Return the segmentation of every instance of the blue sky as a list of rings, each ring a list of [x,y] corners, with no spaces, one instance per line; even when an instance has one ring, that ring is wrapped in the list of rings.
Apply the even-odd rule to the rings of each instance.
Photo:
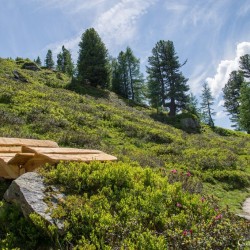
[[[0,0],[0,57],[27,57],[33,59],[39,56],[43,59],[48,49],[52,49],[55,57],[62,45],[71,50],[73,57],[77,59],[79,39],[81,35],[87,28],[94,27],[100,35],[112,56],[116,56],[129,45],[137,56],[141,59],[141,68],[144,73],[147,59],[156,43],[160,39],[173,41],[181,62],[188,60],[182,71],[189,80],[189,84],[193,93],[198,97],[201,93],[202,82],[207,81],[216,100],[214,108],[217,113],[215,119],[215,124],[219,126],[231,127],[224,110],[221,90],[227,81],[230,72],[238,68],[238,60],[240,56],[250,52],[250,0],[111,0]]]

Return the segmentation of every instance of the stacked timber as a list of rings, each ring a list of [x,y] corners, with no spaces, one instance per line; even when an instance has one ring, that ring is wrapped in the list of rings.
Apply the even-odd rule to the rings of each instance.
[[[0,177],[8,179],[15,179],[21,175],[27,172],[31,172],[42,166],[46,164],[51,164],[55,165],[62,161],[86,162],[95,161],[113,161],[118,159],[113,156],[98,150],[81,149],[73,148],[60,148],[56,142],[48,140],[34,140],[30,139],[10,138],[0,138]]]

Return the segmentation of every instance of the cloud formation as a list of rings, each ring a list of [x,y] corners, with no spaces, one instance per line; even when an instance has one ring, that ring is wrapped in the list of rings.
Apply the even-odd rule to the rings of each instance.
[[[135,38],[136,30],[137,30],[136,23],[141,16],[147,13],[148,8],[157,2],[157,0],[122,0],[107,11],[102,14],[96,21],[93,26],[94,26],[104,39],[107,44],[118,45],[124,44],[130,40]]]
[[[239,68],[239,61],[240,57],[246,54],[250,54],[250,42],[242,42],[238,44],[236,49],[235,58],[231,60],[223,60],[218,64],[215,76],[206,78],[206,80],[208,84],[211,89],[213,96],[217,97],[219,96],[222,89],[228,81],[230,73],[234,70],[238,70]]]
[[[129,41],[134,40],[136,36],[137,28],[137,23],[142,16],[146,14],[149,8],[159,0],[122,0],[118,2],[111,4],[113,1],[103,0],[88,0],[83,3],[79,0],[53,0],[45,6],[52,7],[69,8],[71,12],[81,11],[83,8],[87,8],[94,7],[101,3],[103,4],[105,10],[94,20],[91,26],[95,28],[111,52],[117,47],[124,45],[128,45]],[[71,50],[74,59],[76,60],[77,56],[78,46],[81,36],[84,31],[85,30],[81,30],[76,36],[68,40],[61,41],[53,44],[49,44],[45,49],[52,48],[53,52],[57,53],[61,50],[61,46],[64,45],[67,49]],[[71,9],[73,1],[75,3],[75,7]],[[44,2],[44,0],[33,0],[38,1]]]

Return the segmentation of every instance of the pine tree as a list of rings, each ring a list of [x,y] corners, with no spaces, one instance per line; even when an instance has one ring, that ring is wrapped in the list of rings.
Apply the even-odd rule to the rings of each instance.
[[[57,56],[57,69],[62,72],[68,74],[70,76],[72,76],[74,72],[74,64],[73,64],[70,51],[68,50],[63,46],[62,47],[62,52],[60,52]]]
[[[206,124],[212,127],[214,127],[214,122],[212,116],[215,115],[215,112],[213,112],[213,108],[212,107],[214,103],[214,99],[212,96],[211,90],[207,83],[208,82],[205,82],[202,87],[204,88],[202,90],[201,101],[202,119]]]
[[[35,59],[35,63],[39,66],[41,66],[42,65],[40,57],[38,56],[36,60]]]
[[[144,98],[143,89],[143,85],[144,81],[142,73],[140,71],[140,60],[134,56],[133,51],[128,46],[125,52],[121,51],[118,56],[117,60],[113,60],[113,68],[112,89],[113,91],[127,99],[130,99],[138,103],[142,103]]]
[[[45,67],[47,67],[49,69],[53,69],[54,67],[54,63],[52,53],[51,49],[50,51],[49,49],[46,55],[45,62]]]
[[[245,55],[240,57],[240,61],[239,62],[241,71],[243,72],[244,77],[249,78],[250,78],[250,55],[248,54]]]
[[[198,107],[198,100],[192,92],[189,96],[188,103],[187,102],[187,107],[186,107],[188,112],[194,115],[198,118],[201,118],[200,109]]]
[[[240,71],[232,71],[231,73],[228,81],[223,89],[224,106],[226,109],[230,116],[230,120],[231,120],[233,124],[232,126],[238,128],[236,129],[240,129],[239,124],[239,117],[240,109],[239,111],[240,103],[240,90],[242,85],[244,81],[243,73]]]
[[[82,35],[81,40],[79,44],[80,49],[79,50],[79,55],[77,63],[78,79],[83,82],[89,82],[92,86],[96,87],[98,85],[104,88],[108,87],[109,79],[110,75],[108,57],[108,53],[106,48],[100,37],[93,27],[85,31]]]
[[[240,95],[240,102],[241,104],[239,108],[240,112],[239,113],[239,118],[240,124],[243,129],[247,131],[248,134],[250,134],[250,83],[248,82],[244,82],[242,85]]]
[[[148,79],[148,85],[150,102],[154,107],[159,105],[165,108],[169,108],[170,112],[169,113],[170,116],[175,116],[177,112],[185,108],[188,101],[188,96],[186,92],[190,89],[187,84],[187,80],[180,71],[180,69],[185,63],[181,65],[175,51],[175,49],[172,41],[166,41],[160,40],[155,46],[152,51],[152,56],[149,57],[148,60],[150,66],[147,67]]]

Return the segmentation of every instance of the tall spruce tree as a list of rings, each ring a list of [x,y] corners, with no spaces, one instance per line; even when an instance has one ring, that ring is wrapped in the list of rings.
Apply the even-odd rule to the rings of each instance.
[[[38,56],[36,60],[35,59],[35,63],[39,66],[43,65],[42,64],[40,57]]]
[[[187,84],[187,79],[183,75],[179,69],[185,64],[180,64],[178,56],[176,54],[173,42],[169,41],[160,40],[155,46],[152,51],[152,56],[149,57],[148,60],[150,66],[147,67],[148,79],[148,86],[150,103],[155,107],[161,106],[164,108],[169,108],[170,112],[169,113],[170,116],[175,116],[177,112],[185,108],[188,101],[188,97],[187,92],[189,88]]]
[[[232,71],[229,77],[228,81],[223,89],[224,106],[229,114],[230,115],[230,119],[233,124],[232,126],[238,129],[240,129],[239,122],[239,118],[240,108],[239,110],[240,104],[240,90],[244,80],[243,72],[241,71]]]
[[[240,102],[241,104],[239,108],[240,112],[239,113],[239,121],[242,128],[249,134],[250,134],[250,82],[244,82],[242,85],[240,95]]]
[[[201,103],[202,119],[206,124],[212,127],[214,127],[214,122],[212,116],[215,115],[215,112],[213,112],[213,108],[212,107],[214,103],[214,99],[212,95],[211,90],[207,83],[208,82],[205,82],[202,87]]]
[[[143,91],[143,87],[144,81],[142,73],[140,71],[140,60],[134,56],[133,51],[128,46],[125,52],[121,51],[118,56],[117,60],[113,60],[113,69],[112,90],[115,92],[128,99],[130,99],[139,103],[143,102],[144,96]]]
[[[53,69],[54,67],[54,63],[53,59],[52,52],[53,51],[49,50],[48,51],[45,58],[45,67],[47,67],[49,69]]]
[[[83,82],[89,82],[92,86],[96,87],[98,85],[104,88],[108,87],[110,75],[108,57],[108,52],[105,46],[100,37],[93,27],[85,31],[82,35],[81,40],[79,44],[79,55],[77,63],[78,79]]]
[[[63,44],[62,48],[62,52],[60,52],[57,56],[57,69],[62,72],[68,74],[70,76],[72,76],[74,72],[74,64],[73,64],[70,51],[65,48]]]

